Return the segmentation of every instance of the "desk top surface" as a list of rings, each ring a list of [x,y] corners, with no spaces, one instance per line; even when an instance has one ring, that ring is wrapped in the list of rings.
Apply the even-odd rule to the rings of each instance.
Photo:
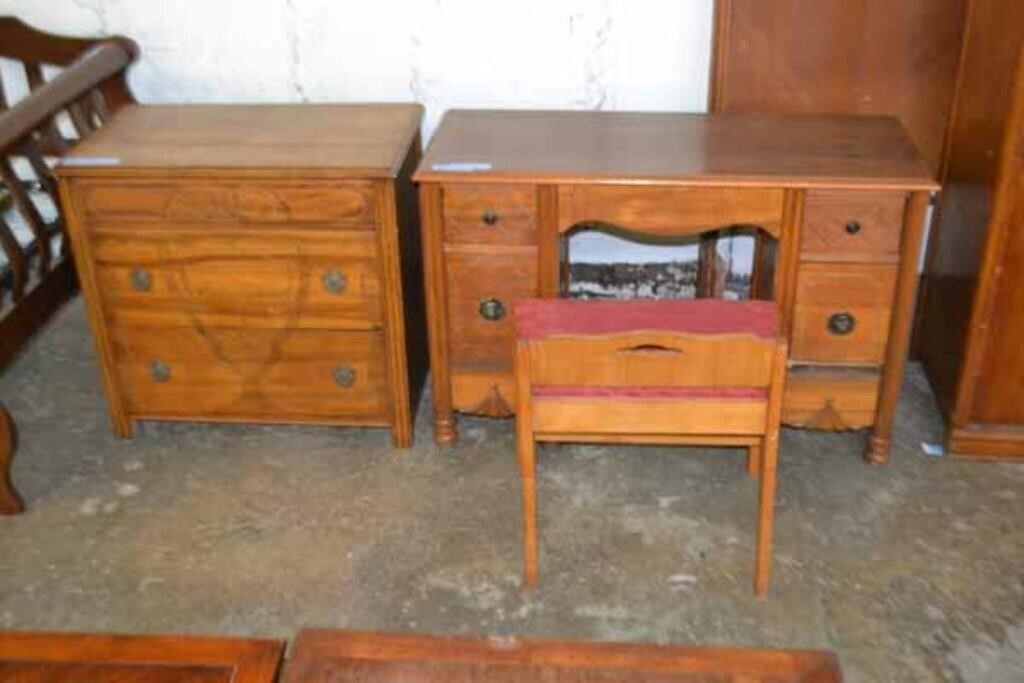
[[[419,130],[423,109],[419,104],[371,104],[337,105],[304,104],[300,105],[135,105],[119,111],[110,122],[76,147],[59,165],[60,175],[136,175],[157,172],[208,172],[212,169],[241,173],[264,172],[378,178],[395,176]]]
[[[452,182],[534,182],[579,183],[636,182],[700,185],[769,185],[781,187],[831,187],[917,190],[939,189],[898,119],[887,117],[801,116],[560,111],[519,111],[451,110],[445,115],[414,178],[419,181]]]

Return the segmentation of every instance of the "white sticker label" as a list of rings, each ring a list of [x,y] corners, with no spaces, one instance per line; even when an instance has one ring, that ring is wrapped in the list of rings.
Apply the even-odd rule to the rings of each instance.
[[[61,159],[60,165],[72,167],[111,166],[116,166],[121,164],[121,159],[117,157],[89,156],[78,156],[76,157],[69,157]]]
[[[475,172],[488,171],[492,170],[492,164],[489,162],[448,162],[444,163],[436,163],[432,164],[432,170],[442,172],[460,172],[464,173]]]

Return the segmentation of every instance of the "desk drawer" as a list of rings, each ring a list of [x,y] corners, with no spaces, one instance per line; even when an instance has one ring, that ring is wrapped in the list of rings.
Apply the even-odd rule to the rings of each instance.
[[[364,181],[351,181],[342,183],[300,184],[247,182],[123,184],[82,183],[77,196],[87,219],[91,221],[116,222],[130,222],[137,227],[144,227],[157,222],[245,223],[255,225],[263,223],[285,223],[294,224],[317,223],[346,228],[372,230],[376,224],[376,195],[372,183]]]
[[[445,241],[452,243],[496,244],[529,246],[536,244],[536,205],[535,188],[530,186],[480,185],[449,185],[444,188],[443,199]]]
[[[806,198],[801,253],[803,260],[838,261],[865,261],[898,262],[902,224],[906,194],[897,192],[829,191],[808,191]]]
[[[375,234],[355,232],[306,231],[301,240],[286,231],[269,231],[254,235],[240,232],[189,234],[168,230],[135,231],[95,231],[92,244],[98,286],[111,323],[123,325],[187,326],[196,323],[212,326],[331,328],[371,329],[381,325],[381,288]]]
[[[128,413],[135,416],[210,419],[260,419],[294,421],[360,418],[385,424],[388,420],[388,389],[382,332],[340,332],[222,328],[111,328],[110,334],[117,377]]]
[[[612,224],[621,228],[663,235],[686,235],[734,225],[756,225],[777,236],[781,226],[785,193],[783,189],[748,187],[670,187],[625,185],[590,185],[562,186],[558,190],[559,229],[566,230],[577,224],[595,221]]]
[[[790,352],[793,361],[881,364],[884,359],[897,271],[896,266],[864,264],[830,264],[804,263],[799,267]]]
[[[511,367],[514,358],[515,338],[512,321],[512,305],[515,300],[536,296],[537,286],[537,250],[530,248],[489,250],[448,248],[445,255],[446,260],[449,345],[452,363],[504,363]]]

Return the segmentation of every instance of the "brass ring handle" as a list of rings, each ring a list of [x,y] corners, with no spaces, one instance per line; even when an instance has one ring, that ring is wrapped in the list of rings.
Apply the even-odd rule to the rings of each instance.
[[[499,299],[485,299],[479,303],[478,310],[479,315],[483,318],[490,321],[497,321],[502,319],[505,315],[506,310],[504,304]]]
[[[149,374],[152,381],[160,383],[169,381],[171,376],[171,371],[169,366],[163,361],[159,359],[153,359],[149,365]]]
[[[494,226],[499,220],[499,214],[492,210],[488,210],[482,214],[481,218],[484,223],[489,226]]]
[[[853,235],[858,234],[861,229],[861,224],[855,220],[851,220],[845,224],[845,230],[848,234]]]
[[[856,320],[854,316],[847,312],[840,312],[829,317],[827,325],[829,333],[839,336],[847,335],[853,332],[856,326]]]
[[[324,290],[332,294],[339,294],[345,291],[347,284],[347,279],[343,272],[335,268],[331,268],[324,272],[321,279]]]
[[[336,384],[342,388],[348,388],[354,385],[356,378],[356,373],[354,369],[348,366],[338,366],[332,372],[332,376]]]
[[[134,290],[140,292],[146,292],[150,290],[152,285],[152,277],[147,269],[140,267],[134,267],[130,274],[131,285]]]

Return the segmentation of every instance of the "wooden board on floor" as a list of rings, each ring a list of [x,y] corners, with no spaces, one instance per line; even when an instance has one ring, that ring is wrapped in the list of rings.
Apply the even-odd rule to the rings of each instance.
[[[284,647],[283,641],[269,640],[175,636],[142,636],[54,633],[0,632],[0,683],[83,683],[105,681],[112,683],[274,683]]]
[[[326,683],[333,680],[354,683],[740,683],[838,683],[842,680],[836,656],[827,652],[667,646],[609,643],[583,643],[497,638],[482,639],[370,633],[338,630],[307,630],[300,632],[283,676],[283,683]]]

